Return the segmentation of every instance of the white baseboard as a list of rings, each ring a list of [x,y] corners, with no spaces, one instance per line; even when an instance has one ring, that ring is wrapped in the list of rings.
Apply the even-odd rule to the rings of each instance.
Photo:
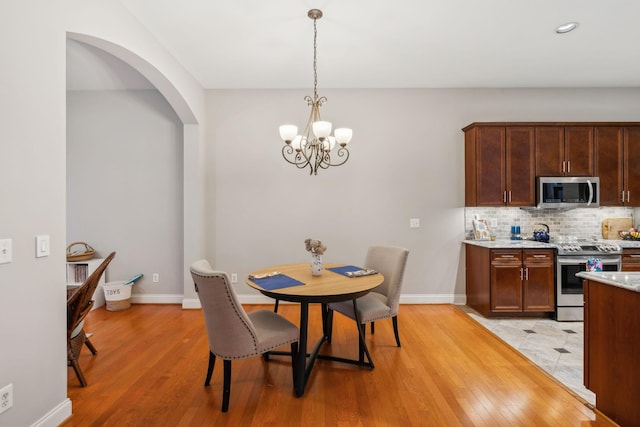
[[[466,303],[466,295],[448,294],[406,294],[400,296],[400,304],[453,304],[462,305]],[[273,304],[274,300],[263,295],[255,294],[257,295],[237,295],[241,304]],[[199,300],[195,300],[195,304],[188,306],[184,303],[188,300],[183,300],[183,308],[200,308]],[[280,303],[288,303],[283,301]]]
[[[181,304],[184,298],[182,294],[132,294],[131,298],[131,302],[137,304]]]
[[[201,305],[199,299],[188,299],[184,298],[183,300],[182,298],[182,308],[185,309],[200,309]]]
[[[62,402],[37,421],[31,427],[54,427],[58,426],[68,418],[72,415],[72,401],[68,398]]]

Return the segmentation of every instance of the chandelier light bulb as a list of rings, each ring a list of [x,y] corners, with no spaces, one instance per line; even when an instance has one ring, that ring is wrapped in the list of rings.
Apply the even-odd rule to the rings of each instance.
[[[332,136],[328,136],[323,142],[323,145],[325,150],[330,151],[334,148],[336,143],[336,139]]]
[[[332,126],[331,122],[325,121],[315,121],[312,126],[314,135],[318,138],[321,139],[326,138],[330,135],[332,127]]]
[[[352,129],[348,128],[337,128],[334,132],[335,138],[338,143],[343,147],[351,141],[352,137]]]
[[[300,151],[301,150],[303,145],[303,140],[306,146],[306,138],[300,135],[298,135],[293,138],[291,145],[296,151]]]
[[[297,134],[298,129],[297,126],[293,125],[281,125],[279,128],[280,136],[285,142],[289,143],[294,140]]]

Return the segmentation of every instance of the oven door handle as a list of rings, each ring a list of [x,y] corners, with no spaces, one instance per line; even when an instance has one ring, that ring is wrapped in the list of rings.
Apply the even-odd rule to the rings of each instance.
[[[613,257],[609,256],[605,257],[589,256],[574,256],[568,257],[558,256],[556,260],[559,265],[570,265],[578,263],[583,264],[581,263],[586,263],[589,258],[598,258],[602,260],[603,264],[618,264],[622,261],[620,256]]]

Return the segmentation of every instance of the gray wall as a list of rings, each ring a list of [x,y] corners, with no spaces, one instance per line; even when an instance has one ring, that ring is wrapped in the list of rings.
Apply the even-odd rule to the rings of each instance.
[[[182,268],[183,240],[183,206],[182,124],[165,99],[156,90],[138,90],[134,91],[70,91],[67,95],[67,243],[82,241],[89,243],[104,257],[113,250],[118,254],[107,270],[107,281],[127,279],[140,272],[145,275],[133,288],[134,300],[144,297],[147,302],[170,302],[166,299],[173,294],[173,302],[181,302],[183,293]],[[160,283],[152,283],[152,273],[159,273]]]
[[[59,2],[4,0],[1,7],[0,46],[3,64],[0,68],[0,211],[0,237],[13,239],[13,263],[0,265],[0,382],[0,387],[13,384],[13,407],[0,415],[0,426],[55,426],[72,413],[72,403],[67,397],[65,272],[66,226],[66,32],[85,33],[111,42],[108,46],[127,46],[119,53],[130,60],[137,59],[139,67],[150,81],[163,83],[161,92],[169,95],[183,117],[190,117],[188,128],[193,143],[183,153],[199,152],[201,135],[197,125],[204,114],[204,98],[202,89],[149,33],[118,2],[100,1],[63,0]],[[185,215],[198,221],[190,221],[193,236],[198,236],[201,209],[191,209],[200,204],[199,171],[197,164],[189,176],[190,187],[197,188],[193,194],[185,194]],[[49,234],[51,241],[50,257],[35,258],[35,236],[39,234]]]
[[[402,302],[441,302],[462,301],[464,297],[464,263],[460,241],[465,237],[463,127],[474,121],[640,121],[640,89],[511,89],[319,90],[329,100],[322,110],[323,118],[354,129],[350,161],[341,167],[320,171],[317,177],[288,164],[281,156],[277,125],[293,122],[303,127],[309,111],[303,99],[307,92],[295,90],[263,90],[207,91],[207,186],[214,198],[208,198],[208,250],[217,268],[238,273],[240,278],[257,268],[275,264],[309,261],[302,241],[307,237],[320,238],[328,248],[324,256],[326,262],[362,263],[368,245],[380,243],[404,246],[410,249]],[[247,302],[256,296],[245,284],[239,282],[237,289]],[[409,218],[421,218],[421,229],[409,229]]]

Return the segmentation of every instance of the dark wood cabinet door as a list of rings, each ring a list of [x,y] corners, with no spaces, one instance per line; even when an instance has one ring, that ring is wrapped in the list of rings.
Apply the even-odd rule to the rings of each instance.
[[[594,129],[592,126],[580,127],[565,127],[565,175],[570,176],[593,176],[595,172],[594,164]]]
[[[491,312],[522,312],[522,262],[520,250],[493,250],[491,253],[490,289],[491,297]]]
[[[640,271],[640,249],[630,249],[624,248],[622,256],[622,266],[621,271]]]
[[[506,127],[506,163],[505,174],[507,197],[507,205],[514,206],[535,206],[535,166],[534,162],[535,156],[534,128],[521,126]]]
[[[524,250],[524,260],[523,265],[524,269],[523,292],[523,311],[528,312],[553,312],[555,309],[555,292],[554,281],[555,275],[553,251],[532,251]]]
[[[625,142],[624,149],[624,177],[626,196],[626,205],[638,207],[640,204],[640,127],[627,127],[624,131],[624,138]]]
[[[505,166],[505,127],[480,127],[476,129],[477,134],[476,139],[476,178],[477,182],[476,191],[476,198],[477,206],[497,206],[505,204],[505,191],[506,187],[504,174]]]
[[[624,169],[623,165],[624,155],[624,129],[620,127],[595,127],[595,134],[596,171],[595,175],[599,177],[600,181],[600,206],[619,206],[623,205],[623,196],[626,196],[624,184]],[[640,143],[640,133],[638,140]]]
[[[535,176],[563,176],[563,164],[565,155],[564,150],[564,127],[558,126],[535,127]]]

